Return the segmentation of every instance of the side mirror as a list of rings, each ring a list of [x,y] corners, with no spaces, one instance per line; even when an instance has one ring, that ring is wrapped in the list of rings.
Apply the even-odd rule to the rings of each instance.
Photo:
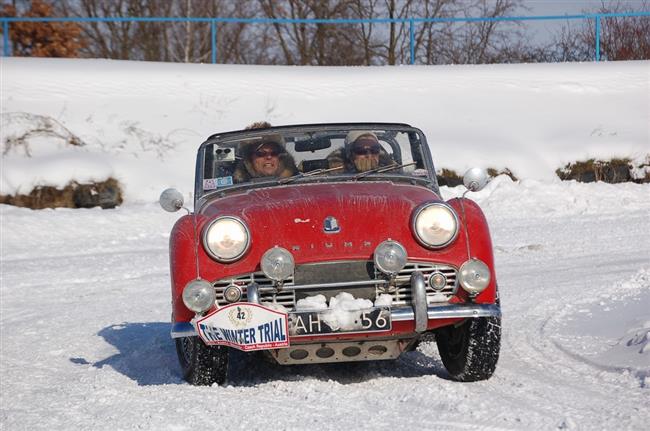
[[[488,176],[487,171],[481,168],[471,168],[465,173],[463,178],[463,182],[465,186],[469,191],[476,192],[482,190],[486,185],[488,181]]]
[[[160,206],[166,211],[171,212],[175,212],[179,210],[183,207],[184,201],[183,195],[177,190],[173,188],[170,188],[163,191],[160,196],[159,201]]]

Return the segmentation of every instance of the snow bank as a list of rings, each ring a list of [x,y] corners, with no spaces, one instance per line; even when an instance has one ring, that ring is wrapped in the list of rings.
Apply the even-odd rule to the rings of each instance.
[[[3,180],[0,185],[0,194],[8,195],[19,194],[28,194],[36,186],[51,186],[62,188],[72,180],[82,183],[97,182],[103,181],[114,175],[113,167],[105,160],[96,154],[69,150],[45,156],[39,156],[28,158],[16,158],[4,169]]]
[[[214,132],[241,129],[251,122],[266,119],[276,125],[325,122],[368,121],[404,122],[423,129],[428,138],[437,168],[451,168],[461,172],[472,166],[509,167],[519,179],[552,179],[556,169],[571,161],[593,158],[628,157],[642,161],[650,150],[650,61],[595,63],[465,66],[339,67],[246,66],[59,59],[2,58],[2,143],[31,125],[15,119],[18,112],[52,119],[82,141],[88,158],[86,172],[77,173],[85,178],[113,175],[124,185],[125,201],[155,201],[163,188],[174,186],[187,193],[192,192],[195,152],[201,141]],[[25,154],[3,153],[2,193],[21,191],[43,181],[64,186],[76,172],[39,178],[42,160],[25,161]]]
[[[649,208],[646,202],[650,199],[650,188],[644,184],[628,183],[610,184],[601,182],[595,183],[582,183],[575,181],[561,181],[557,178],[550,180],[524,180],[515,182],[505,175],[500,175],[490,181],[481,192],[469,193],[465,196],[478,202],[486,213],[493,217],[517,218],[522,214],[529,216],[541,216],[548,218],[588,215],[605,215],[620,214],[623,208],[627,211],[645,210]],[[462,195],[467,190],[462,185],[453,188],[441,187],[442,198],[448,199]]]

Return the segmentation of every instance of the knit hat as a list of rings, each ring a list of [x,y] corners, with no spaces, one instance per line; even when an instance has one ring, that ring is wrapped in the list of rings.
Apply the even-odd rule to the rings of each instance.
[[[378,139],[375,133],[365,130],[351,130],[347,135],[345,139],[345,146],[348,146],[360,140],[364,140],[373,141],[378,143]]]

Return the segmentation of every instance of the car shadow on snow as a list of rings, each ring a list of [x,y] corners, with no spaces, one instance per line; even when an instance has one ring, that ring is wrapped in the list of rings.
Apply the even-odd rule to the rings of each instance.
[[[443,379],[450,379],[438,356],[430,354],[430,347],[406,353],[396,360],[384,361],[282,366],[268,359],[260,352],[242,352],[231,348],[227,383],[232,386],[249,386],[276,381],[298,381],[306,379],[329,380],[344,384],[353,384],[384,377],[415,378],[425,376],[436,376]],[[98,335],[118,350],[118,352],[100,361],[90,364],[97,368],[109,367],[142,385],[185,384],[179,367],[174,343],[169,334],[171,324],[163,322],[127,323],[110,325],[99,331]],[[70,358],[71,363],[88,366],[89,362],[82,358]]]
[[[162,322],[151,322],[149,323],[126,323],[110,325],[100,330],[98,334],[107,342],[116,348],[118,352],[106,358],[91,364],[95,368],[109,367],[135,381],[140,385],[184,384],[177,360],[174,344],[170,337],[170,323]],[[88,363],[84,358],[69,358],[72,363],[83,365]]]
[[[419,350],[405,353],[395,360],[352,362],[282,366],[265,357],[259,352],[246,353],[235,350],[231,350],[230,362],[228,376],[228,384],[235,386],[253,386],[259,384],[276,381],[299,381],[307,379],[313,379],[325,381],[333,381],[343,385],[359,383],[387,377],[410,378],[416,378],[426,376],[434,376],[446,380],[450,378],[439,357],[426,355]]]

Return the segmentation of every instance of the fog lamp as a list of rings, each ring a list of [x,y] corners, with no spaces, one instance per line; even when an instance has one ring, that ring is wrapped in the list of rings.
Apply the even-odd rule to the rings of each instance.
[[[195,312],[199,313],[207,310],[214,305],[216,299],[216,295],[214,287],[211,284],[204,280],[197,279],[188,283],[183,290],[182,297],[184,303],[187,308]]]
[[[459,273],[459,281],[462,288],[468,292],[471,296],[475,296],[486,288],[489,284],[491,276],[490,275],[490,271],[487,265],[479,259],[473,258],[464,263],[460,268]]]
[[[439,272],[435,272],[430,275],[429,280],[429,286],[436,291],[440,291],[446,287],[447,283],[447,279],[445,275],[443,273]]]
[[[242,291],[240,287],[234,284],[230,284],[232,285],[227,286],[225,290],[224,291],[224,298],[227,302],[231,303],[238,302],[242,297]]]
[[[379,244],[375,250],[374,255],[374,262],[376,267],[382,272],[389,275],[396,274],[402,269],[403,269],[407,262],[407,253],[404,247],[398,242],[389,239]]]
[[[283,248],[276,246],[266,251],[262,257],[261,262],[261,269],[267,277],[275,281],[282,281],[292,276],[295,266],[294,259],[290,252]]]

